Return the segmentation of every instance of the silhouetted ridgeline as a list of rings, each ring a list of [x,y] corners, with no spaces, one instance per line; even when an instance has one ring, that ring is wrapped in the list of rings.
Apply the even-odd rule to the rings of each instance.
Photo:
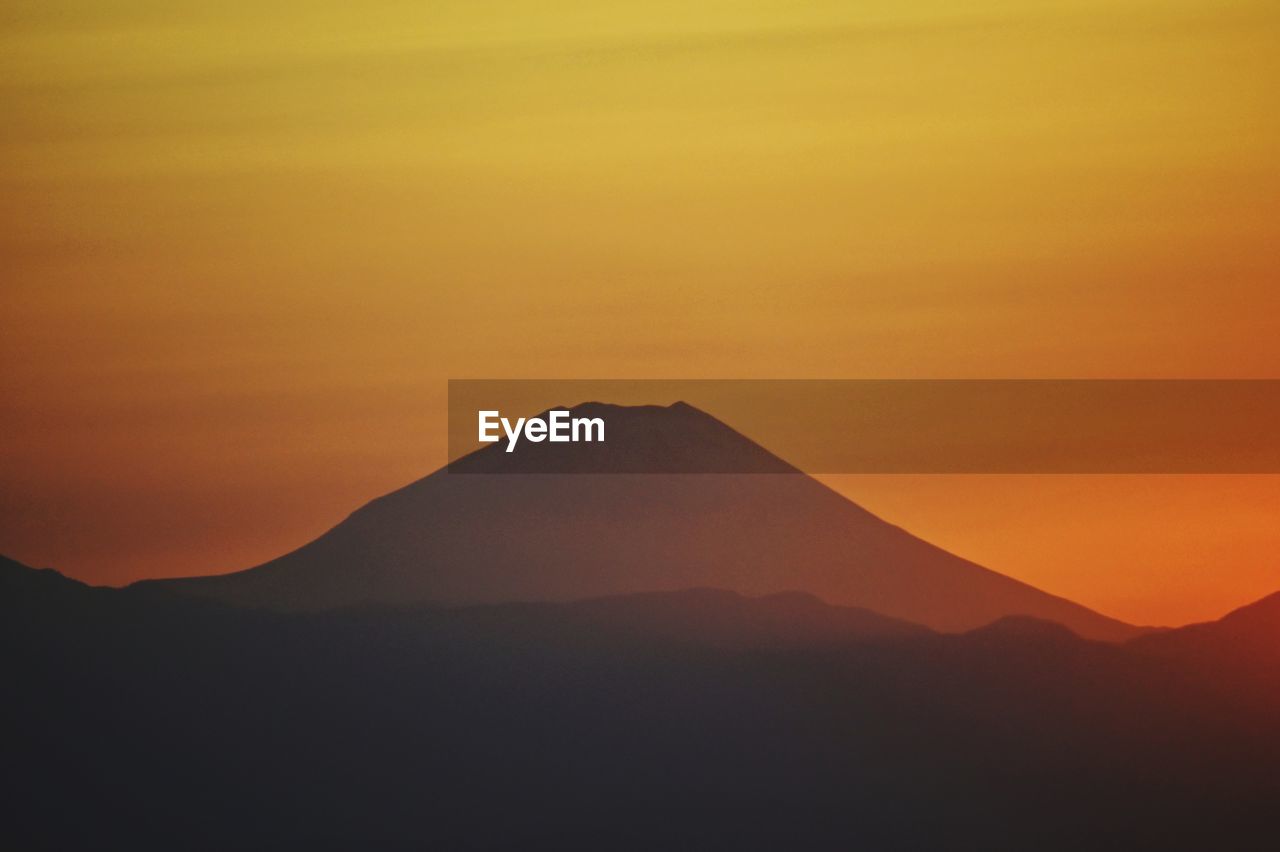
[[[566,603],[439,608],[362,608],[295,614],[241,609],[152,588],[96,589],[7,561],[0,563],[0,629],[4,636],[6,700],[4,847],[15,849],[441,848],[578,849],[1270,849],[1280,778],[1280,706],[1271,683],[1280,647],[1280,618],[1273,600],[1208,626],[1166,632],[1118,645],[1083,640],[1064,628],[1031,619],[1007,619],[964,635],[942,635],[863,610],[830,607],[804,594],[754,598],[709,589]],[[1250,664],[1205,676],[1207,659],[1237,659],[1244,647]]]

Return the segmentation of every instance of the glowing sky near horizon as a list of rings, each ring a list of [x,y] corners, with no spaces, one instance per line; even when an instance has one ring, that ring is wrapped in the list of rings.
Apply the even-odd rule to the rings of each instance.
[[[0,552],[96,582],[243,568],[304,543],[363,502],[443,464],[445,380],[450,377],[1280,377],[1280,251],[1279,7],[1269,2],[710,2],[365,2],[242,0],[196,6],[151,0],[17,0],[0,11],[0,270]],[[1178,622],[1210,617],[1280,587],[1280,484],[1275,477],[1079,478],[875,477],[832,481],[872,510],[989,566],[1134,622]]]

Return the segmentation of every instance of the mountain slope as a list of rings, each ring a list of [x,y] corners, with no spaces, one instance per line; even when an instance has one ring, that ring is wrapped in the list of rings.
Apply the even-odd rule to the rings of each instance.
[[[462,604],[563,600],[694,587],[728,588],[754,596],[799,589],[838,605],[861,607],[945,631],[967,631],[1008,615],[1027,615],[1059,622],[1084,637],[1117,640],[1132,636],[1137,629],[943,551],[878,518],[794,468],[714,418],[687,405],[630,407],[589,404],[572,409],[577,416],[605,416],[610,440],[603,445],[530,444],[511,454],[493,444],[415,483],[371,502],[326,534],[298,550],[253,569],[223,576],[161,581],[170,590],[246,605],[297,610],[316,610],[368,602]],[[574,450],[592,454],[590,470],[611,471],[609,475],[526,472],[572,469]],[[708,474],[706,470],[749,471]]]

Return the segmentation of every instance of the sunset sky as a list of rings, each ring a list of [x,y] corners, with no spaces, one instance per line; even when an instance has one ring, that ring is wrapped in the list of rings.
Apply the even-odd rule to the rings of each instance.
[[[0,14],[0,271],[0,553],[99,583],[244,568],[303,544],[364,502],[444,464],[447,378],[1280,377],[1280,6],[1272,2],[1145,0],[754,2],[436,0],[432,2],[11,0]],[[1169,624],[1208,618],[1280,588],[1280,476],[828,477],[829,482],[875,512],[955,552],[1128,621]]]

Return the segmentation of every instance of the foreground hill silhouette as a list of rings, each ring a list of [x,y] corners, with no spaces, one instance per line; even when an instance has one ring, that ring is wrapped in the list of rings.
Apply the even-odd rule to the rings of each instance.
[[[1238,661],[1244,663],[1280,667],[1280,591],[1251,604],[1236,609],[1217,621],[1194,624],[1174,630],[1162,631],[1139,637],[1132,642],[1133,647],[1155,655]]]
[[[1130,650],[1148,656],[1150,666],[1162,661],[1181,671],[1193,671],[1197,678],[1227,687],[1241,683],[1258,684],[1238,695],[1236,700],[1262,702],[1266,706],[1280,709],[1280,614],[1280,592],[1238,609],[1218,620],[1138,637],[1129,643]]]
[[[1275,802],[1280,793],[1280,702],[1269,698],[1270,671],[1209,678],[1177,649],[1154,657],[1143,639],[1120,645],[1085,640],[1056,625],[1016,616],[965,634],[940,634],[797,594],[752,598],[709,589],[576,602],[439,608],[377,606],[295,613],[237,608],[152,587],[101,590],[0,559],[0,630],[5,658],[4,773],[9,784],[0,842],[5,848],[741,850],[912,849],[1073,850],[1093,848],[1181,850],[1273,848]],[[1205,629],[1163,633],[1170,650]],[[1269,606],[1258,615],[1274,634],[1280,619]]]
[[[262,566],[229,575],[161,581],[170,590],[238,604],[290,610],[318,610],[364,603],[468,604],[519,601],[551,601],[700,586],[726,588],[757,596],[800,589],[836,604],[859,607],[945,631],[969,630],[1006,615],[1027,615],[1058,622],[1087,637],[1117,641],[1137,634],[1137,629],[948,553],[880,519],[799,471],[716,419],[688,405],[624,407],[591,403],[573,409],[575,416],[602,416],[608,428],[605,444],[523,444],[512,454],[492,444],[417,482],[371,502],[314,542]],[[571,471],[605,471],[605,476]]]

